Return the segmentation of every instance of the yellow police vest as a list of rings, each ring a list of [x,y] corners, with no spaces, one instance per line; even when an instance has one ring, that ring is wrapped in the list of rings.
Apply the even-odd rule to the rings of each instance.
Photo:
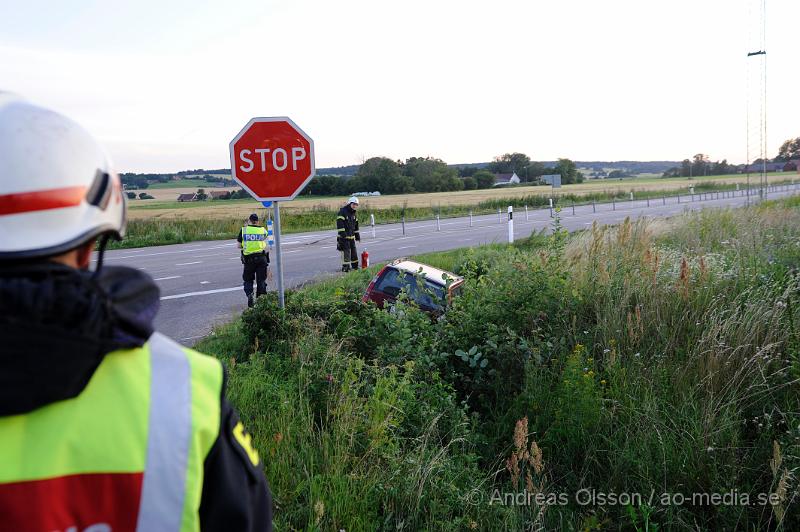
[[[199,531],[199,515],[205,459],[218,436],[220,424],[220,399],[223,375],[220,361],[185,348],[156,332],[142,348],[117,351],[106,355],[85,388],[77,397],[50,404],[25,414],[0,418],[0,512],[3,525],[15,530],[84,530],[95,525],[91,530]]]
[[[267,231],[264,227],[247,225],[242,228],[242,249],[244,255],[248,255],[262,253],[265,251],[267,244]]]

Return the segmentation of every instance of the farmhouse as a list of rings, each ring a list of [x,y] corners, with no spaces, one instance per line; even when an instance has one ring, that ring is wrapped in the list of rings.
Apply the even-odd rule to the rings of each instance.
[[[209,198],[213,200],[222,198],[226,198],[230,193],[229,191],[221,191],[213,190],[209,192]]]
[[[197,201],[197,194],[195,193],[191,193],[187,194],[180,194],[177,199],[178,202],[184,202]]]
[[[493,186],[504,186],[512,184],[519,184],[520,180],[516,173],[504,173],[502,174],[494,174],[495,181]]]

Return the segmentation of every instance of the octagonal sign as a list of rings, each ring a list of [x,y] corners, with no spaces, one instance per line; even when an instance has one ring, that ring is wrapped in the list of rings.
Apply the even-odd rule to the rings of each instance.
[[[288,117],[258,117],[250,120],[230,143],[230,152],[232,177],[258,201],[285,201],[294,199],[315,175],[314,151],[313,140],[307,135]]]

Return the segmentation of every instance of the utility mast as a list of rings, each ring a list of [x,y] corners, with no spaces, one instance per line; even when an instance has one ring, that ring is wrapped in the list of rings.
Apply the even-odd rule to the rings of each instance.
[[[746,144],[747,154],[746,158],[747,186],[749,195],[751,174],[758,177],[759,198],[766,198],[768,182],[767,173],[767,146],[766,77],[766,0],[748,0],[747,32],[746,84],[746,100],[747,114],[746,119],[747,139]],[[748,194],[748,205],[750,199]]]

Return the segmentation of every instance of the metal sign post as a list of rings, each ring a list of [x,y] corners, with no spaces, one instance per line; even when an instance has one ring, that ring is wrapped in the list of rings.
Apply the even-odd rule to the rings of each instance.
[[[281,243],[281,228],[279,202],[275,200],[274,205],[275,228],[274,230],[275,236],[277,283],[279,305],[282,310],[285,306],[284,284],[282,264]]]

